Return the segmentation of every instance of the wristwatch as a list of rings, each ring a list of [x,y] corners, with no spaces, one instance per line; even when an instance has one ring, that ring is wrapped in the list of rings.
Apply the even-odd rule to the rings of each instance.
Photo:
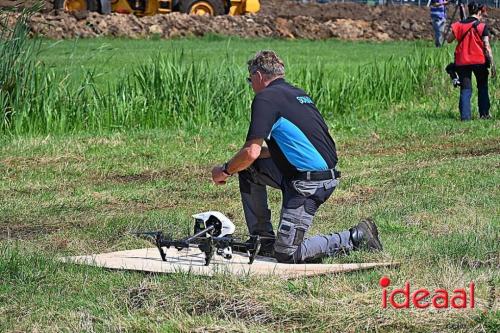
[[[229,163],[227,162],[223,164],[222,167],[222,171],[225,175],[229,176],[233,176],[228,172],[228,167]]]

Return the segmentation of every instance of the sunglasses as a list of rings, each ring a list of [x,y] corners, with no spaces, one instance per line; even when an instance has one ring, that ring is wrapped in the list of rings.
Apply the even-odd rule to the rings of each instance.
[[[258,73],[258,71],[256,72],[250,73],[250,76],[246,79],[248,84],[251,85],[252,85],[252,76],[257,73]]]

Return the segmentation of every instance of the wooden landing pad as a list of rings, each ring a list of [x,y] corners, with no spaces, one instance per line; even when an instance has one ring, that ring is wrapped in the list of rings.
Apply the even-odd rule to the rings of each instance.
[[[252,275],[272,275],[279,276],[285,279],[321,275],[332,273],[347,272],[378,267],[387,267],[397,265],[397,263],[390,262],[372,263],[332,264],[286,264],[278,263],[275,259],[258,256],[252,265],[248,265],[248,257],[244,254],[234,253],[232,259],[227,260],[218,255],[214,256],[209,266],[204,266],[204,255],[198,248],[191,248],[180,251],[173,248],[167,249],[167,262],[162,261],[157,247],[114,252],[93,255],[66,257],[60,259],[65,262],[90,265],[113,269],[165,273],[172,273],[181,272],[209,276],[216,274],[230,274],[239,276]]]

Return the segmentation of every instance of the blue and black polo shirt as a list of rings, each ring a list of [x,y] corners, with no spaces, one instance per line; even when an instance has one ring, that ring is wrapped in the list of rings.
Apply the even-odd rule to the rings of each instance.
[[[326,123],[310,97],[303,91],[289,84],[283,79],[276,79],[263,90],[256,95],[252,103],[252,109],[251,120],[246,140],[259,139],[265,139],[273,160],[285,177],[292,179],[298,172],[311,171],[321,171],[334,168],[337,162],[337,155],[334,141],[328,131]]]

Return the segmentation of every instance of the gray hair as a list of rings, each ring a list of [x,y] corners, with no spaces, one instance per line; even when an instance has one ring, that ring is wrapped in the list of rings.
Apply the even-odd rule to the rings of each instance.
[[[262,74],[272,78],[286,75],[285,74],[285,67],[284,63],[274,51],[268,50],[263,50],[256,53],[254,57],[248,61],[248,70],[251,75],[256,73],[258,71]]]

